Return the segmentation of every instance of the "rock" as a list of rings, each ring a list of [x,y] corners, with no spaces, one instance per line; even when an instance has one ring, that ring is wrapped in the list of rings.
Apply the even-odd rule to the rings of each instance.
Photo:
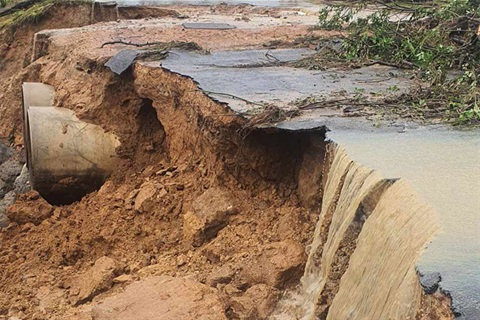
[[[0,180],[0,198],[3,198],[8,191],[7,190],[7,186],[5,182],[1,179]]]
[[[165,169],[162,169],[156,172],[155,174],[158,175],[166,175],[168,173],[174,172],[177,168],[177,166],[173,166]]]
[[[159,263],[141,268],[139,266],[135,267],[134,265],[130,266],[130,270],[138,270],[137,274],[140,278],[144,278],[153,276],[166,275],[174,276],[178,271],[178,267],[173,263],[172,264],[168,264],[168,262],[164,261],[160,261]]]
[[[28,193],[17,195],[17,201],[12,205],[6,209],[6,214],[10,220],[15,222],[19,224],[24,224],[30,222],[36,225],[38,225],[44,220],[51,216],[54,210],[54,208],[42,198],[39,195],[36,191],[29,191]]]
[[[0,141],[0,164],[3,164],[8,159],[12,156],[12,152],[11,149]]]
[[[24,165],[19,176],[16,178],[13,184],[14,191],[19,194],[21,193],[25,193],[31,190],[30,177],[28,169],[26,165]]]
[[[5,215],[1,213],[0,214],[0,228],[4,228],[8,226],[11,222],[6,215]],[[0,205],[1,207],[1,203]]]
[[[46,314],[52,314],[56,310],[58,310],[60,306],[67,306],[67,301],[65,295],[65,291],[58,288],[52,287],[47,287],[43,286],[38,289],[36,296],[39,302],[38,306],[39,310]]]
[[[219,286],[222,293],[224,293],[224,298],[226,297],[228,300],[228,297],[241,296],[244,292],[238,288],[235,284],[231,283],[229,284],[224,285],[226,286]]]
[[[133,276],[131,275],[123,274],[113,279],[113,283],[122,283],[133,282],[135,280]]]
[[[9,191],[3,198],[4,199],[0,199],[0,228],[5,227],[9,225],[11,221],[10,220],[6,214],[7,208],[12,205],[15,201],[15,197],[16,197],[15,193],[13,191]]]
[[[79,275],[74,282],[72,286],[71,292],[76,294],[71,298],[71,302],[76,306],[91,300],[97,295],[111,288],[114,279],[118,274],[120,269],[116,261],[108,257],[104,256],[96,260],[95,264],[83,274]]]
[[[232,298],[230,307],[231,313],[235,319],[253,320],[266,319],[274,309],[276,304],[280,297],[280,291],[264,284],[258,284],[248,289],[243,296]]]
[[[189,259],[188,258],[186,255],[182,254],[181,254],[177,257],[176,261],[176,265],[179,267],[180,267],[187,264]]]
[[[215,237],[219,231],[227,225],[229,216],[238,212],[237,208],[234,204],[233,197],[228,193],[220,189],[215,188],[211,188],[204,193],[194,201],[192,206],[193,211],[187,212],[184,216],[184,237],[187,242],[194,246],[200,246],[205,242]]]
[[[420,278],[419,278],[421,286],[422,286],[426,294],[432,294],[436,292],[437,291],[439,287],[439,283],[441,282],[442,278],[440,273],[436,272],[431,272],[433,273],[421,274],[420,273]]]
[[[247,286],[251,286],[255,284],[263,283],[281,289],[288,287],[297,283],[303,274],[303,268],[306,261],[305,247],[300,243],[293,240],[287,240],[270,244],[259,257],[255,257],[246,263],[240,272],[240,282]]]
[[[11,159],[10,159],[1,164],[0,165],[0,179],[4,181],[7,185],[12,185],[18,175],[20,175],[23,165],[19,162],[15,160]]]
[[[16,178],[20,173],[22,165],[18,161],[14,160],[8,160],[2,163],[0,161],[0,198],[3,198],[8,192],[14,188],[14,182]],[[27,179],[28,181],[28,176]]]
[[[97,320],[164,320],[171,319],[194,320],[200,319],[205,320],[218,320],[227,319],[224,313],[224,308],[217,295],[215,290],[197,282],[183,278],[178,278],[167,276],[160,276],[156,277],[152,277],[131,284],[126,287],[124,292],[112,297],[107,298],[102,302],[92,308],[92,319]]]
[[[194,246],[201,246],[205,238],[203,235],[203,232],[206,226],[204,221],[192,212],[187,212],[183,217],[183,231],[186,242]],[[222,228],[222,225],[217,231]]]
[[[233,277],[235,273],[235,271],[232,267],[228,265],[224,265],[224,266],[218,268],[212,271],[212,272],[207,279],[207,284],[212,287],[216,287],[219,284],[227,284],[231,282]]]
[[[135,202],[135,199],[138,194],[140,190],[139,189],[135,189],[131,191],[125,199],[125,202],[124,202],[126,210],[132,210],[134,206]],[[102,189],[99,190],[102,191]]]
[[[143,183],[140,188],[135,198],[134,207],[135,211],[140,212],[148,212],[154,209],[154,204],[153,199],[157,191],[157,187],[152,182],[148,181]]]

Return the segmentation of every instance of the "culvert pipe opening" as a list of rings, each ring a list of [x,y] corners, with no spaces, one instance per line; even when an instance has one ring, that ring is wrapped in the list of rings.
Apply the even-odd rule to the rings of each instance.
[[[99,126],[79,120],[71,109],[53,107],[53,87],[39,83],[25,83],[23,87],[24,131],[24,137],[27,153],[27,165],[29,170],[32,187],[36,191],[50,203],[56,205],[65,205],[79,200],[87,194],[99,188],[113,171],[116,155],[115,149],[121,144],[118,139],[113,133],[107,133]]]

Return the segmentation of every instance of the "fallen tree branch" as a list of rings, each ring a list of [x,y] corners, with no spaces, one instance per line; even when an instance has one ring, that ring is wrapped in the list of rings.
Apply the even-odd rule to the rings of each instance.
[[[417,67],[414,63],[406,61],[401,61],[400,63],[396,63],[379,60],[370,60],[372,61],[365,62],[361,67],[374,65],[377,64],[393,67],[400,68],[400,69],[405,68],[413,68]]]
[[[248,100],[241,97],[226,93],[216,92],[201,90],[203,92],[208,95],[216,95],[223,96],[228,98],[240,100],[248,104],[261,106],[264,107],[266,106],[263,104],[251,101]]]
[[[165,44],[165,42],[153,42],[139,43],[127,42],[122,40],[118,40],[116,41],[112,41],[106,42],[101,45],[101,48],[105,47],[107,45],[120,44],[133,46],[137,47],[141,47],[155,45]]]

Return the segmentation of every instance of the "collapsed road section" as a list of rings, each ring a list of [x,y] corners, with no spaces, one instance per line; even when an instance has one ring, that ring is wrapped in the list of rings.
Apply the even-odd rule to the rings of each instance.
[[[146,283],[127,286],[125,291],[103,301],[88,303],[95,297],[110,287],[114,278],[122,274],[136,277],[152,270],[158,276],[175,271],[175,276],[188,275],[195,269],[199,272],[197,281],[211,284],[217,291],[200,287],[213,295],[218,312],[205,307],[213,302],[200,300],[206,310],[192,306],[199,316],[215,319],[228,318],[265,318],[274,311],[282,290],[294,289],[302,276],[306,290],[301,296],[306,300],[299,312],[307,319],[317,314],[337,318],[334,312],[353,313],[360,317],[414,317],[418,314],[444,311],[448,315],[448,306],[430,310],[432,303],[442,304],[430,295],[423,294],[415,269],[415,260],[436,229],[434,222],[427,231],[419,219],[434,220],[433,212],[424,205],[405,205],[416,203],[416,197],[402,183],[383,180],[380,175],[349,160],[341,149],[325,142],[324,129],[293,131],[248,127],[243,117],[238,116],[225,106],[213,101],[197,89],[193,81],[164,69],[139,64],[134,67],[133,79],[117,78],[138,95],[138,105],[129,107],[124,114],[130,121],[114,123],[127,131],[126,123],[136,123],[130,139],[118,130],[122,144],[131,148],[119,162],[110,182],[75,205],[53,209],[31,193],[8,209],[7,216],[21,227],[33,223],[29,230],[43,238],[43,228],[54,228],[52,236],[61,248],[71,241],[57,239],[56,232],[71,232],[67,221],[81,219],[83,224],[102,224],[91,214],[86,213],[94,200],[109,215],[108,194],[114,193],[114,221],[131,212],[133,221],[115,229],[114,233],[92,241],[89,247],[112,259],[120,248],[110,242],[118,235],[128,233],[141,243],[148,238],[157,239],[159,232],[171,232],[171,228],[178,228],[179,234],[159,247],[155,242],[144,248],[149,260],[137,267],[112,264],[111,269],[101,270],[104,261],[98,260],[71,284],[56,294],[66,294],[64,304],[54,311],[66,310],[70,319],[75,317],[68,312],[98,319],[125,319],[140,312],[141,300],[132,299],[131,289],[137,297],[164,296],[162,286],[147,287],[152,280],[147,276],[139,277]],[[39,257],[59,266],[75,267],[92,255],[78,241],[86,236],[82,227],[72,239],[79,246],[73,251],[45,252]],[[156,312],[183,319],[192,309],[161,309],[178,302],[167,299]],[[215,266],[229,268],[235,272],[224,279],[209,279]],[[35,206],[40,211],[51,210],[43,221],[29,220],[24,216]],[[153,108],[148,114],[155,117],[162,133],[156,137],[152,118],[142,116],[142,108]],[[350,306],[344,306],[346,299],[338,297],[344,292],[358,291],[358,297],[348,299]],[[359,283],[355,271],[365,267],[372,272]],[[163,204],[173,193],[177,195],[172,213]],[[141,229],[154,227],[157,231],[129,232],[136,220]],[[384,288],[389,294],[370,284],[376,281],[389,283]],[[184,180],[191,175],[196,176],[200,185]],[[253,306],[264,300],[269,303],[261,310]],[[261,199],[266,202],[265,207],[251,208]],[[357,290],[346,280],[351,277],[358,284]],[[85,288],[82,277],[94,278]],[[15,227],[6,233],[21,242],[15,235]],[[182,272],[185,262],[177,260],[183,255],[189,262]],[[413,243],[411,232],[422,234]],[[111,276],[96,279],[97,272]],[[106,243],[104,249],[97,247],[97,241]],[[245,240],[235,245],[231,241],[239,238]],[[170,272],[158,268],[167,268],[173,258]],[[185,294],[194,289],[188,283]],[[366,267],[365,256],[373,265]],[[378,305],[378,310],[367,307],[373,304]],[[305,253],[306,245],[310,246],[308,257]],[[269,227],[259,225],[264,219]],[[317,219],[317,226],[313,237],[312,232]],[[393,301],[378,302],[387,297]],[[345,288],[338,282],[344,278]],[[249,199],[240,204],[239,198]],[[285,220],[277,220],[285,213]],[[109,112],[108,107],[98,112]],[[322,202],[322,211],[316,210]],[[237,287],[236,293],[228,292]]]
[[[327,130],[364,124],[365,118],[351,118],[353,114],[369,115],[351,106],[316,108],[328,101],[349,101],[367,93],[371,100],[395,85],[400,94],[411,84],[405,72],[377,65],[360,70],[321,70],[305,66],[315,65],[314,52],[307,44],[296,50],[266,49],[263,44],[294,43],[309,30],[305,23],[313,16],[298,14],[298,9],[265,9],[237,6],[206,7],[173,5],[167,8],[178,13],[161,19],[111,22],[37,33],[31,61],[20,73],[4,83],[2,110],[2,131],[10,135],[9,159],[25,145],[34,190],[12,191],[13,199],[2,211],[8,221],[0,231],[0,280],[0,317],[27,319],[363,319],[452,319],[451,299],[436,282],[429,288],[419,281],[416,265],[424,249],[441,227],[436,214],[403,179],[387,177],[351,158],[341,146],[327,139]],[[84,170],[104,168],[99,181],[66,201],[75,183],[46,195],[41,184],[60,186],[67,176],[85,178],[74,166],[60,174],[60,184],[34,174],[37,159],[53,165],[53,160],[32,157],[42,146],[64,136],[55,147],[56,160],[71,166],[81,159]],[[22,117],[22,83],[26,94],[33,82],[47,84],[55,99],[49,98],[41,127],[48,121],[49,130],[33,130],[35,104],[24,98],[27,115]],[[183,28],[187,12],[195,23],[228,23],[236,27],[221,30]],[[119,74],[112,72],[112,59],[125,66]],[[133,46],[141,46],[135,55],[120,55]],[[396,134],[405,129],[394,125],[388,128]],[[25,118],[25,133],[17,122]]]

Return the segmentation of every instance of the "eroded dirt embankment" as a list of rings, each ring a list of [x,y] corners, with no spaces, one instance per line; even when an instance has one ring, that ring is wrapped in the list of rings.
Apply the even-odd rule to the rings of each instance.
[[[0,17],[0,71],[2,76],[0,80],[0,98],[3,102],[0,107],[0,120],[3,124],[0,128],[0,138],[9,140],[15,144],[22,145],[22,125],[20,115],[16,110],[21,106],[21,82],[31,81],[39,76],[40,65],[36,64],[28,69],[23,69],[47,52],[50,43],[48,37],[41,34],[35,35],[41,31],[48,30],[60,30],[91,25],[102,22],[115,21],[126,19],[135,19],[169,17],[176,17],[180,15],[176,10],[151,7],[146,8],[140,7],[128,7],[118,8],[110,3],[103,3],[58,2],[33,19],[24,21],[19,24],[10,25],[10,15]],[[96,65],[92,61],[83,61],[75,68],[87,71]],[[63,52],[63,58],[71,54]],[[79,39],[72,39],[74,44]]]
[[[206,96],[192,80],[147,63],[136,63],[131,71],[119,78],[102,65],[105,59],[92,60],[74,52],[49,49],[47,54],[32,62],[8,83],[3,94],[1,128],[12,128],[12,123],[19,124],[11,136],[11,144],[21,147],[21,83],[28,80],[51,84],[56,90],[56,106],[72,109],[83,120],[97,124],[119,136],[122,146],[117,150],[119,157],[114,173],[101,189],[86,196],[79,202],[60,207],[52,206],[32,191],[18,196],[16,203],[6,211],[12,224],[0,230],[0,318],[17,317],[23,319],[127,319],[154,311],[174,319],[198,318],[215,319],[265,319],[274,310],[284,291],[299,285],[307,260],[307,247],[311,244],[332,160],[328,154],[323,130],[292,132],[248,127],[246,120]],[[339,280],[345,273],[363,227],[363,215],[369,215],[386,186],[379,184],[377,192],[372,192],[353,212],[357,214],[338,242],[340,249],[333,252],[332,272],[316,306],[318,316],[325,318],[339,287]],[[448,303],[443,307],[431,296],[419,294],[411,304],[419,307],[415,317],[423,319],[450,318]],[[330,217],[326,216],[319,228],[327,236]],[[155,306],[144,301],[164,301]],[[333,198],[338,199],[339,190],[333,190]],[[113,307],[126,313],[111,313]],[[175,296],[167,289],[175,287]]]
[[[21,119],[14,110],[18,110],[21,94],[21,83],[26,81],[30,78],[35,76],[35,71],[31,70],[27,71],[22,70],[31,63],[34,45],[34,35],[41,30],[67,28],[84,26],[93,23],[92,18],[92,4],[63,5],[59,4],[49,9],[41,18],[31,22],[22,23],[21,26],[9,26],[8,24],[0,28],[0,71],[2,76],[0,80],[0,87],[1,91],[0,96],[3,102],[0,108],[0,117],[2,124],[0,131],[0,137],[21,143]],[[7,20],[8,16],[2,18]]]
[[[95,287],[87,292],[76,284],[82,271],[89,270],[97,259],[106,256],[116,261],[115,275],[128,274],[135,278],[150,274],[160,274],[176,276],[193,275],[196,280],[217,287],[229,317],[243,317],[237,313],[256,314],[257,299],[266,299],[263,315],[271,309],[279,290],[299,280],[305,259],[304,246],[308,243],[316,215],[301,207],[295,189],[303,151],[312,138],[310,133],[299,134],[252,132],[243,128],[244,121],[202,94],[192,81],[159,69],[151,69],[138,65],[134,73],[121,78],[115,76],[96,62],[73,56],[64,59],[60,52],[34,62],[22,71],[28,80],[51,83],[56,89],[56,105],[73,109],[81,119],[99,124],[108,131],[114,131],[121,139],[118,168],[101,190],[70,206],[53,207],[32,192],[20,197],[7,213],[13,223],[1,232],[2,264],[1,314],[31,318],[51,318],[91,299],[102,290]],[[201,202],[194,211],[191,204],[207,190],[216,190],[224,197],[202,206]],[[199,227],[185,218],[189,212],[213,215]],[[220,200],[235,208],[230,215],[216,209]],[[5,93],[18,104],[17,88],[12,88]],[[12,108],[10,112],[20,118],[20,108]],[[261,297],[243,297],[252,286],[251,294]],[[236,309],[231,308],[234,299],[238,299]]]
[[[32,192],[22,197],[8,211],[9,218],[16,222],[2,232],[2,286],[2,314],[22,312],[29,316],[45,307],[37,292],[40,287],[58,296],[58,305],[49,307],[48,312],[62,313],[63,309],[90,300],[89,294],[77,300],[83,291],[72,284],[80,272],[89,269],[96,259],[106,255],[119,263],[118,275],[123,273],[138,277],[140,269],[145,274],[193,275],[197,281],[212,283],[225,298],[225,307],[232,316],[241,311],[228,309],[232,299],[243,297],[247,289],[262,284],[261,291],[269,296],[298,281],[305,259],[304,246],[309,242],[316,214],[303,206],[296,192],[298,171],[301,167],[303,153],[313,139],[323,141],[322,134],[250,131],[243,128],[242,120],[198,91],[192,81],[159,69],[136,66],[133,76],[122,78],[115,77],[105,69],[90,74],[79,72],[77,77],[62,77],[62,72],[70,73],[67,61],[56,66],[55,78],[63,84],[57,86],[58,99],[65,106],[87,106],[76,110],[82,118],[102,125],[105,129],[115,131],[123,144],[117,169],[110,180],[99,190],[74,205],[53,208]],[[81,82],[96,89],[80,91],[72,84]],[[227,202],[228,214],[216,208],[218,201]],[[207,190],[217,190],[211,195],[204,195],[206,204],[197,199]],[[216,280],[214,270],[221,268],[226,274]],[[206,221],[198,222],[196,216],[201,212],[207,216]],[[46,219],[28,219],[36,213]]]

